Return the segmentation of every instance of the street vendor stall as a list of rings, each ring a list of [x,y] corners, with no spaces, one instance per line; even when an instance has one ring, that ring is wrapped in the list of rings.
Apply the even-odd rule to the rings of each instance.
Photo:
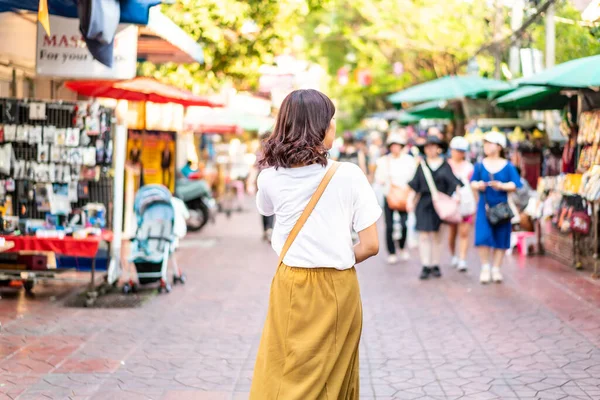
[[[600,143],[600,96],[595,89],[600,86],[600,71],[597,67],[600,62],[600,56],[593,56],[567,62],[520,81],[519,85],[553,89],[555,100],[557,89],[559,95],[574,98],[568,102],[562,117],[561,130],[567,141],[564,148],[561,166],[562,174],[556,177],[546,177],[540,180],[538,190],[542,196],[543,204],[541,215],[542,239],[546,253],[568,264],[572,264],[577,268],[585,268],[593,265],[594,276],[598,277],[600,245],[599,239],[598,206],[600,188],[597,178],[600,161],[599,149]]]
[[[111,237],[99,235],[103,229],[110,229],[113,206],[112,190],[113,130],[113,110],[92,102],[67,103],[63,102],[45,102],[10,99],[0,99],[0,210],[1,216],[0,235],[15,245],[9,252],[17,253],[17,257],[5,254],[0,269],[0,282],[16,278],[24,283],[29,292],[38,278],[51,279],[58,278],[57,270],[75,269],[74,265],[58,261],[53,257],[34,257],[41,247],[46,247],[45,251],[50,251],[60,243],[70,243],[75,253],[61,253],[76,257],[96,258],[99,240],[92,236],[102,236],[106,241]],[[116,272],[108,268],[107,275],[114,275],[107,281],[114,282]],[[89,246],[95,247],[83,253],[77,248]]]
[[[126,108],[128,131],[126,159],[127,163],[125,182],[125,224],[124,231],[126,235],[132,233],[134,224],[133,211],[133,194],[144,184],[154,183],[164,185],[174,192],[177,180],[176,145],[177,133],[184,131],[183,121],[186,107],[194,106],[221,107],[221,104],[206,97],[195,95],[188,91],[171,86],[150,78],[139,77],[128,81],[66,81],[65,86],[82,95],[93,97],[107,98],[125,101],[124,106]]]

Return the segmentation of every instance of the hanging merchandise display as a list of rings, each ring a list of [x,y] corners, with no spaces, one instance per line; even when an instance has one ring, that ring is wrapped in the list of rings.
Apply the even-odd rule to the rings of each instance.
[[[93,226],[85,219],[84,210],[89,203],[105,204],[110,213],[113,201],[112,156],[112,126],[113,110],[100,106],[96,103],[34,102],[12,99],[0,99],[0,210],[1,214],[0,236],[16,244],[11,252],[36,251],[51,254],[43,267],[22,263],[10,253],[0,261],[0,281],[14,279],[21,280],[27,290],[31,290],[36,280],[60,279],[61,273],[67,270],[60,256],[89,257],[95,260],[99,242],[108,237],[103,233],[109,226],[107,217],[102,224]],[[33,267],[37,268],[35,273],[22,273]]]

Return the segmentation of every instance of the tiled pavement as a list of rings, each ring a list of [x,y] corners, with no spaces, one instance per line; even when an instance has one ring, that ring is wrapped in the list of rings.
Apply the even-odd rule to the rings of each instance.
[[[219,220],[218,225],[185,241],[178,256],[189,277],[189,283],[167,295],[157,296],[142,308],[125,310],[73,309],[62,307],[62,297],[52,298],[55,293],[68,292],[69,287],[43,286],[34,301],[5,293],[0,303],[0,399],[247,399],[255,354],[265,313],[270,281],[277,259],[259,238],[259,218],[251,212],[233,217],[232,221]],[[477,284],[475,270],[464,275],[445,267],[443,279],[419,283],[417,262],[389,267],[382,256],[359,267],[365,314],[364,332],[361,347],[361,399],[600,399],[600,286],[581,274],[542,258],[512,258],[506,269],[506,284],[483,287]]]

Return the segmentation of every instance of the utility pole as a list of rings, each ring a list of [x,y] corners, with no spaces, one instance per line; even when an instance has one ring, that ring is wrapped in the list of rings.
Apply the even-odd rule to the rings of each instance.
[[[550,68],[555,65],[556,55],[556,42],[555,19],[555,5],[553,4],[546,10],[545,27],[546,38],[545,59],[545,64],[546,68]]]
[[[523,24],[525,3],[524,0],[514,0],[511,13],[511,29],[513,32],[520,28]],[[521,69],[520,64],[520,40],[518,40],[510,47],[509,62],[509,68],[513,76],[514,77],[519,75]]]
[[[546,69],[552,68],[555,64],[556,60],[556,42],[555,19],[555,4],[551,4],[546,12],[545,25],[546,42],[545,51],[545,65]],[[555,123],[552,112],[548,111],[544,114],[545,120],[545,125],[546,131],[552,138],[552,132],[556,132],[558,129]]]

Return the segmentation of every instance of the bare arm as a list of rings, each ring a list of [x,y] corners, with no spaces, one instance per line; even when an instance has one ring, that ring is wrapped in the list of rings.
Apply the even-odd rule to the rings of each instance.
[[[369,227],[359,232],[358,233],[360,242],[354,247],[354,251],[357,264],[362,262],[373,256],[377,255],[379,251],[379,242],[376,224],[374,224]]]
[[[510,193],[515,192],[517,188],[515,183],[513,182],[509,182],[505,183],[496,181],[492,182],[490,182],[490,186],[495,189],[500,191],[504,191]]]

